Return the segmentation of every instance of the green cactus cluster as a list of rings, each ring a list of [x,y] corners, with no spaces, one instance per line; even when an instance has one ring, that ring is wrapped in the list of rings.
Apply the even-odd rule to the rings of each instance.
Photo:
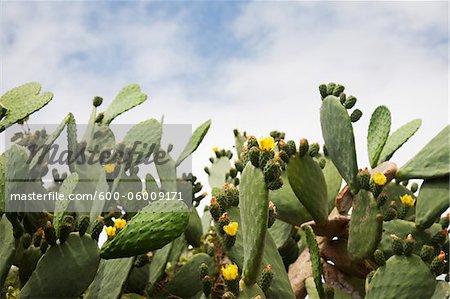
[[[391,133],[391,114],[387,106],[379,106],[372,113],[367,133],[368,165],[358,165],[354,128],[364,113],[355,108],[357,98],[346,94],[343,84],[330,83],[319,85],[321,100],[320,116],[323,144],[306,139],[292,140],[283,131],[273,130],[261,139],[234,129],[234,149],[214,148],[205,171],[208,176],[210,194],[196,176],[190,173],[179,173],[183,162],[199,147],[211,126],[210,119],[197,127],[178,157],[173,157],[172,145],[160,150],[166,154],[166,163],[155,165],[157,176],[147,173],[141,178],[140,165],[147,156],[133,157],[131,148],[136,142],[161,145],[163,134],[163,120],[151,119],[135,124],[120,141],[109,127],[116,117],[146,101],[147,97],[135,83],[124,87],[106,109],[103,97],[93,97],[89,122],[85,132],[78,132],[74,116],[69,113],[51,134],[44,129],[12,134],[12,145],[0,157],[0,268],[1,298],[284,298],[447,298],[450,294],[448,283],[449,261],[449,194],[450,155],[449,151],[450,125],[446,127],[404,165],[399,168],[395,163],[395,154],[420,128],[421,120],[413,120]],[[56,191],[65,195],[104,192],[164,192],[183,189],[191,201],[159,200],[151,203],[127,202],[105,206],[105,202],[93,201],[88,212],[75,212],[70,202],[57,202],[51,207],[40,212],[14,212],[6,210],[5,200],[8,195],[22,190],[22,178],[30,178],[27,192],[43,194]],[[6,92],[0,99],[0,132],[16,124],[23,125],[31,114],[48,104],[53,97],[52,93],[40,93],[40,84],[29,83]],[[112,153],[124,153],[109,161],[100,156],[93,165],[76,163],[80,157],[69,157],[67,172],[49,168],[49,156],[40,154],[66,134],[68,152],[92,151],[97,147]],[[54,180],[49,184],[42,183],[48,173]]]

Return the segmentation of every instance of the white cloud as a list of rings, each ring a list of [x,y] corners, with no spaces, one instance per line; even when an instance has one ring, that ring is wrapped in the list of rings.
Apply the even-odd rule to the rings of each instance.
[[[131,123],[165,114],[167,123],[191,123],[195,126],[209,118],[214,119],[211,130],[194,158],[194,170],[207,183],[202,170],[213,146],[230,147],[233,143],[232,128],[240,128],[258,136],[265,134],[274,129],[285,130],[290,138],[306,137],[313,141],[321,141],[318,84],[330,81],[343,82],[349,92],[360,98],[357,105],[365,114],[355,127],[360,166],[367,165],[366,134],[370,114],[378,105],[385,104],[392,110],[394,130],[413,118],[423,118],[423,127],[392,159],[402,165],[448,122],[448,76],[447,71],[448,3],[401,2],[391,3],[336,3],[271,2],[243,4],[239,13],[226,28],[237,41],[236,55],[211,58],[201,55],[195,47],[195,40],[203,37],[194,34],[186,16],[190,13],[188,5],[173,14],[158,11],[157,5],[137,4],[111,8],[105,3],[65,3],[41,2],[32,4],[5,2],[2,14],[2,91],[30,80],[40,81],[45,88],[55,92],[55,101],[31,119],[36,122],[59,122],[68,111],[73,111],[80,122],[87,121],[91,96],[101,95],[110,100],[121,87],[130,82],[140,83],[151,99],[140,108],[126,114],[117,121]],[[4,42],[14,32],[14,42],[10,47]],[[76,60],[76,54],[88,54],[88,60]],[[68,64],[66,56],[75,53],[75,58]]]

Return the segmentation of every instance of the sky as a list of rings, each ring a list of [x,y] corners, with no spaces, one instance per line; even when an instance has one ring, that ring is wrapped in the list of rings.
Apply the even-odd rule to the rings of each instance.
[[[207,119],[212,119],[211,129],[193,158],[193,172],[208,184],[203,170],[214,147],[229,148],[233,145],[233,129],[238,128],[258,137],[267,135],[273,130],[285,131],[288,139],[308,138],[312,142],[323,143],[319,119],[320,99],[317,85],[326,82],[337,82],[346,86],[346,93],[358,97],[357,107],[363,111],[363,118],[354,125],[359,166],[368,166],[366,138],[371,113],[380,105],[388,105],[392,114],[392,131],[414,118],[423,119],[422,128],[390,159],[400,165],[404,164],[448,123],[448,2],[152,2],[44,2],[1,1],[0,30],[1,62],[0,93],[29,81],[41,82],[43,90],[55,93],[54,101],[30,118],[30,123],[59,123],[68,112],[73,112],[78,123],[87,123],[93,95],[105,98],[104,109],[122,87],[130,83],[138,83],[149,98],[141,107],[116,118],[116,123],[133,124],[146,119],[165,117],[165,123],[199,125]]]

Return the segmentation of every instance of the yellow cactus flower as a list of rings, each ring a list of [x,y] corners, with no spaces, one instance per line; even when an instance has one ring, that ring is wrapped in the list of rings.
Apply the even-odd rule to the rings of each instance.
[[[258,140],[258,144],[261,150],[268,151],[272,150],[275,146],[275,142],[273,138],[271,137],[268,137],[264,138],[260,138],[262,139]]]
[[[405,194],[404,195],[400,197],[401,202],[405,205],[408,206],[414,206],[415,201],[411,195]]]
[[[215,153],[219,151],[219,148],[218,147],[213,147],[212,149],[214,153],[215,151]]]
[[[373,180],[376,185],[381,186],[385,185],[387,181],[387,179],[385,175],[381,173],[375,173],[377,174],[373,174],[372,177]]]
[[[109,226],[105,228],[105,231],[108,237],[111,238],[115,236],[116,232],[116,228],[114,227]]]
[[[104,164],[104,168],[105,172],[109,174],[114,172],[115,170],[116,164],[114,163],[110,163],[105,165]]]
[[[120,230],[124,228],[126,224],[127,223],[125,219],[115,219],[114,223],[114,227],[118,230]]]
[[[238,230],[238,222],[230,222],[229,224],[224,226],[223,229],[227,235],[231,236],[235,236],[237,234]]]
[[[221,270],[222,276],[223,276],[225,280],[230,281],[236,280],[238,276],[238,268],[236,264],[228,264],[224,266],[222,266]]]

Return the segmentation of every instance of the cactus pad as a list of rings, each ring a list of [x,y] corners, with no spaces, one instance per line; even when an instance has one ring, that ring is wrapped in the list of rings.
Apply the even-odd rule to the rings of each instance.
[[[390,135],[385,144],[381,153],[379,157],[378,164],[389,160],[393,155],[403,144],[407,142],[409,138],[413,136],[421,126],[421,119],[416,119],[404,125]]]
[[[80,296],[87,288],[93,279],[100,261],[99,257],[97,244],[93,239],[86,235],[81,237],[76,233],[72,233],[68,238],[64,244],[51,247],[43,256],[39,261],[35,270],[21,291],[21,298],[49,298],[54,297],[56,293],[61,298],[75,298]]]
[[[94,280],[90,286],[89,291],[88,299],[102,298],[115,299],[120,298],[124,285],[131,270],[134,262],[134,258],[120,258],[122,259],[106,260],[101,260],[99,267]]]
[[[323,101],[321,106],[320,115],[322,130],[322,134],[330,157],[336,167],[341,175],[347,183],[354,194],[358,192],[357,188],[356,177],[358,170],[356,155],[354,135],[353,130],[352,123],[346,109],[341,105],[339,98],[332,96],[327,96]]]
[[[415,156],[399,169],[396,176],[398,178],[404,180],[412,178],[431,178],[448,175],[450,171],[449,163],[450,157],[450,147],[448,147],[450,135],[450,125],[448,125],[440,132],[421,150]]]
[[[319,166],[312,158],[307,155],[300,157],[291,158],[287,167],[288,178],[294,192],[300,201],[306,208],[313,218],[318,223],[326,223],[328,215],[327,188],[323,173]]]
[[[196,150],[209,130],[211,124],[211,120],[208,120],[197,128],[193,133],[188,143],[176,161],[175,165],[177,166],[181,164],[184,160]]]
[[[389,135],[391,123],[391,115],[389,109],[385,106],[380,106],[376,108],[371,117],[369,126],[368,131],[367,142],[369,158],[370,164],[372,168],[376,167],[381,153],[384,147]]]
[[[101,257],[106,259],[115,258],[136,256],[157,249],[161,248],[182,234],[188,224],[189,218],[189,213],[186,205],[182,202],[174,200],[161,200],[153,203],[145,208],[130,220],[126,226],[110,241],[105,244],[101,249]]]
[[[244,249],[243,279],[247,285],[251,285],[255,283],[261,270],[261,263],[264,251],[264,246],[267,229],[268,217],[268,191],[266,186],[263,172],[259,169],[248,163],[244,169],[241,178],[239,197],[241,216],[242,230]]]
[[[419,195],[417,199],[416,206],[416,214],[415,221],[416,225],[420,228],[427,228],[431,226],[448,208],[450,204],[449,181],[448,177],[443,179],[425,180],[421,187]]]
[[[377,269],[369,285],[366,297],[367,299],[378,298],[394,299],[429,298],[433,295],[435,288],[436,281],[434,276],[426,264],[417,255],[405,256],[399,256],[395,255],[388,259],[385,265]]]
[[[40,110],[43,107],[48,104],[53,97],[52,93],[48,92],[40,94],[41,86],[39,83],[28,83],[12,89],[1,96],[0,101],[1,106],[7,109],[6,115],[0,122],[0,132],[4,131],[8,127],[27,117],[36,111]]]
[[[3,284],[6,278],[11,265],[15,250],[15,244],[16,242],[13,235],[13,229],[11,224],[9,220],[3,215],[0,222],[0,232],[2,237],[2,241],[0,244],[0,285],[4,285]]]
[[[354,258],[358,260],[371,257],[381,239],[383,218],[375,200],[371,192],[364,190],[360,190],[358,194],[354,198],[352,214],[349,230],[348,251]]]
[[[108,124],[112,122],[117,116],[127,111],[136,106],[141,104],[147,99],[147,95],[141,92],[139,85],[135,84],[131,84],[124,87],[115,98],[104,113],[104,117],[102,121],[104,124]]]

